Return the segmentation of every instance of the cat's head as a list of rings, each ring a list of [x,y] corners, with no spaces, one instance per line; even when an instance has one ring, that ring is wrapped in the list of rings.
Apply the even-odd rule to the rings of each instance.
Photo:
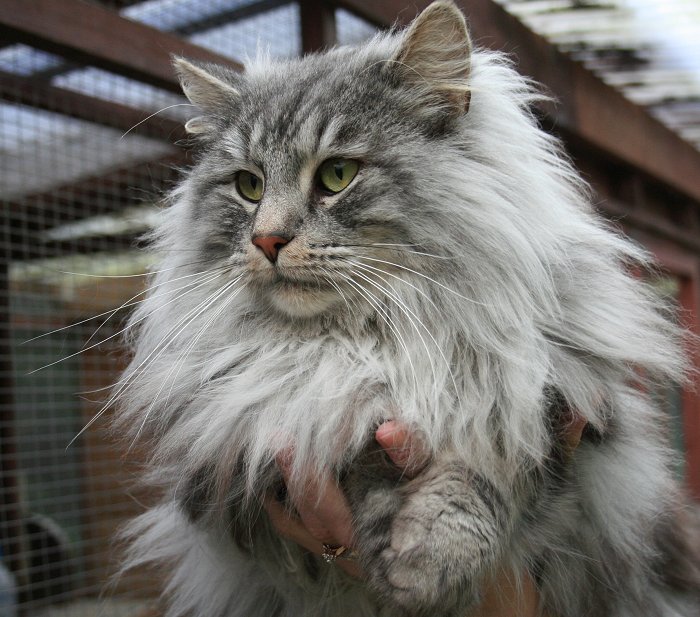
[[[213,65],[196,65],[179,58],[175,62],[185,94],[203,113],[186,125],[200,143],[200,158],[189,178],[188,242],[202,252],[202,260],[228,259],[245,274],[248,286],[262,303],[289,317],[305,318],[338,310],[349,303],[370,310],[392,278],[416,270],[432,277],[444,263],[423,253],[450,255],[459,239],[450,235],[452,196],[444,172],[464,144],[463,124],[469,115],[471,44],[463,15],[451,2],[437,2],[429,6],[404,33],[380,36],[361,48],[342,48],[300,59],[275,62],[260,60],[241,74]]]

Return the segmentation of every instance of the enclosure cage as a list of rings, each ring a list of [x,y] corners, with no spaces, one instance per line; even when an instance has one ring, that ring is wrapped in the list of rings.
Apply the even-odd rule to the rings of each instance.
[[[127,359],[122,343],[126,316],[143,296],[144,274],[156,259],[140,240],[161,214],[163,197],[191,161],[182,126],[191,113],[168,65],[169,52],[238,64],[260,52],[290,58],[332,43],[349,44],[363,40],[401,15],[401,3],[386,2],[386,13],[372,22],[347,8],[354,3],[298,2],[279,0],[107,0],[96,2],[38,0],[24,3],[7,1],[0,8],[0,215],[2,222],[0,244],[0,544],[4,572],[12,575],[13,583],[0,582],[0,615],[104,617],[157,615],[158,572],[135,572],[115,578],[115,531],[149,499],[135,485],[140,458],[139,451],[126,451],[108,431],[110,408],[102,405]],[[678,297],[696,315],[698,241],[684,239],[689,219],[665,221],[667,210],[657,210],[672,247],[685,247],[679,260],[667,252],[680,275],[664,277],[659,286]],[[688,411],[682,412],[683,391],[665,393],[681,452],[695,448],[695,401],[687,398]],[[618,187],[594,164],[575,138],[571,142],[600,193],[613,196]],[[658,237],[657,218],[634,218],[640,242]],[[697,200],[680,198],[676,192],[659,189],[663,203],[683,204],[696,218]],[[92,35],[110,29],[111,41]],[[682,475],[696,458],[679,466]],[[616,157],[614,170],[627,169]],[[644,171],[640,186],[646,187],[648,172]],[[16,603],[5,597],[16,592]]]

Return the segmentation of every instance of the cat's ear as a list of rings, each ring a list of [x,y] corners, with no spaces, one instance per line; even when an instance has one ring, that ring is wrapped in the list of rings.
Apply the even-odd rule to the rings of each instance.
[[[233,83],[238,76],[227,68],[209,64],[195,64],[180,57],[173,57],[173,64],[178,75],[183,92],[190,101],[204,112],[205,116],[196,117],[188,121],[185,126],[187,132],[193,134],[199,134],[208,132],[212,126],[212,119],[230,112],[231,107],[235,105],[240,95]]]
[[[466,22],[462,13],[453,2],[442,0],[431,4],[414,20],[404,34],[398,51],[392,60],[395,67],[403,71],[403,79],[423,91],[426,96],[445,106],[454,113],[462,114],[468,112],[471,95],[468,82],[470,74],[472,45]]]

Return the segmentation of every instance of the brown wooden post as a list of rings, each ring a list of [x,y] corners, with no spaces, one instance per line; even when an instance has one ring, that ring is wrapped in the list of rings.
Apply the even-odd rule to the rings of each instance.
[[[302,53],[310,53],[322,50],[333,46],[336,42],[335,8],[330,3],[323,0],[299,0],[301,33]]]
[[[22,514],[21,499],[18,475],[16,437],[15,433],[14,382],[12,359],[10,320],[10,301],[9,260],[6,251],[0,255],[0,492],[2,496],[0,500],[0,540],[3,549],[5,562],[14,575],[19,589],[21,589],[25,576],[22,528]],[[0,212],[0,227],[3,245],[7,241],[8,237],[5,215]]]

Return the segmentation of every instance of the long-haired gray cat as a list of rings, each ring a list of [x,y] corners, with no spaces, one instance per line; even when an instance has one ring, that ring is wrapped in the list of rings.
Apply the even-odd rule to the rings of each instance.
[[[145,443],[152,455],[148,480],[162,491],[162,502],[133,522],[129,566],[157,562],[169,572],[167,616],[465,616],[479,598],[482,581],[499,566],[532,575],[549,614],[571,617],[699,616],[698,562],[682,523],[687,508],[670,471],[671,455],[664,444],[661,415],[651,399],[654,384],[683,378],[682,337],[650,290],[628,273],[648,256],[596,219],[585,188],[553,137],[540,130],[529,108],[540,96],[499,54],[472,48],[463,16],[451,2],[437,2],[425,10],[406,31],[378,36],[364,45],[291,60],[260,59],[240,75],[220,67],[176,61],[184,92],[204,114],[186,125],[201,146],[198,161],[177,190],[153,241],[164,256],[145,301],[133,316],[133,360],[113,395],[120,405],[116,426],[130,441]],[[333,470],[349,498],[355,522],[356,547],[369,582],[356,581],[274,534],[260,504],[282,482],[274,460],[293,444],[292,476],[302,483],[311,470]],[[433,457],[427,471],[409,482],[399,477],[372,435],[386,417],[399,420],[424,439]],[[588,421],[584,439],[570,458],[562,454],[561,431],[570,408]]]

